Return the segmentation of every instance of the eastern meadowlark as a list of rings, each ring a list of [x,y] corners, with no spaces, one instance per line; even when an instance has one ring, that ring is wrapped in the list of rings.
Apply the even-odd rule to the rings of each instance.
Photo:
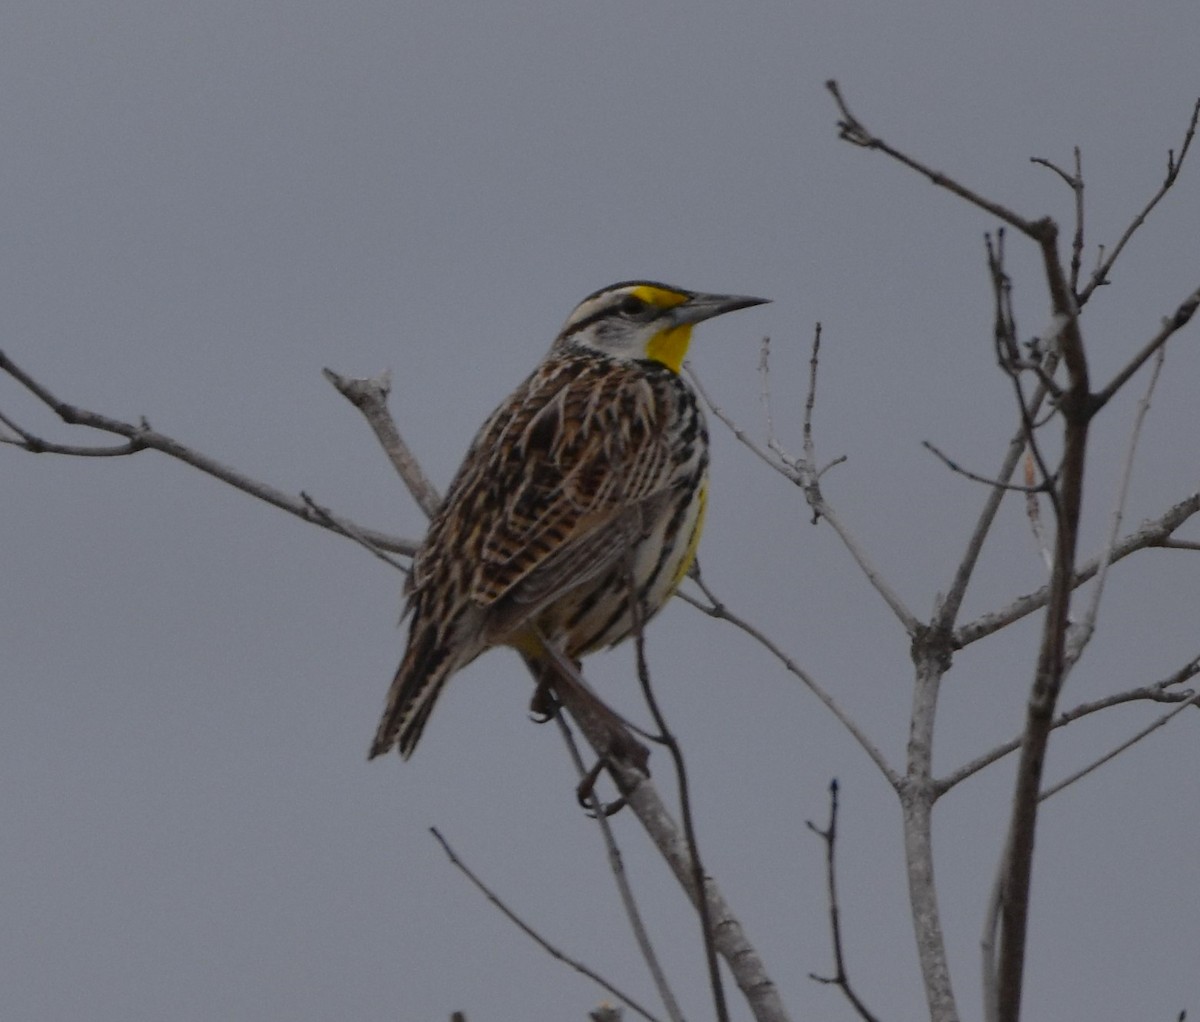
[[[708,441],[705,419],[694,392],[680,374],[695,323],[767,301],[761,298],[697,293],[646,281],[616,283],[585,298],[569,317],[541,364],[493,413],[476,435],[413,561],[406,589],[410,628],[406,653],[393,681],[369,757],[374,758],[396,745],[404,759],[412,755],[445,680],[490,647],[508,644],[535,661],[549,643],[572,659],[621,641],[662,606],[682,580],[694,558],[706,504]]]

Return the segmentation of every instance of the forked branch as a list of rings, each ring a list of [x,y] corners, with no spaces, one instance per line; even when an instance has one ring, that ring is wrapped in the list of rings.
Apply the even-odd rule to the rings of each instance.
[[[877,1018],[866,1006],[851,984],[845,963],[836,877],[836,858],[837,824],[839,805],[839,785],[835,778],[830,784],[830,811],[829,822],[826,828],[819,828],[810,821],[806,821],[806,826],[824,842],[826,854],[826,867],[831,936],[833,946],[835,969],[834,976],[826,976],[810,973],[810,978],[817,982],[838,987],[864,1022],[878,1022]]]
[[[72,405],[58,399],[50,390],[19,367],[0,350],[0,370],[18,382],[68,425],[86,427],[126,438],[127,443],[113,448],[93,448],[51,443],[19,427],[7,416],[3,420],[16,437],[0,437],[1,441],[34,453],[51,453],[72,456],[118,456],[134,454],[144,450],[156,450],[305,521],[341,535],[357,535],[381,550],[410,556],[416,549],[415,542],[357,524],[340,515],[324,510],[318,513],[304,497],[291,495],[242,473],[152,428],[144,418],[137,424],[122,421]]]

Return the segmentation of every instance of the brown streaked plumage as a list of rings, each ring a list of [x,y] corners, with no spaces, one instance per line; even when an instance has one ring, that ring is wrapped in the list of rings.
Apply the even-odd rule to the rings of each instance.
[[[573,659],[626,638],[634,626],[629,610],[630,574],[647,616],[653,615],[677,587],[693,558],[703,517],[708,463],[706,423],[692,390],[678,373],[694,323],[765,301],[757,298],[702,294],[637,280],[611,286],[589,296],[573,312],[542,363],[487,420],[475,438],[414,559],[407,589],[410,626],[407,650],[393,682],[370,754],[372,758],[397,745],[404,759],[412,754],[445,680],[491,646],[509,645],[536,659],[543,637]]]

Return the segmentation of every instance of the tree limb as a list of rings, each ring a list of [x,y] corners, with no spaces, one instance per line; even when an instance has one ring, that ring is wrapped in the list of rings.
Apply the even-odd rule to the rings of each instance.
[[[391,373],[386,370],[374,377],[366,379],[344,377],[326,367],[322,372],[326,379],[361,412],[372,429],[393,466],[426,516],[431,518],[438,508],[440,497],[396,427],[386,405],[391,386]]]
[[[878,1022],[876,1016],[867,1008],[850,983],[845,964],[841,932],[840,917],[836,879],[836,857],[837,821],[839,805],[838,794],[840,789],[835,778],[830,784],[830,816],[827,828],[821,829],[808,820],[805,825],[823,841],[826,851],[826,868],[831,935],[834,953],[835,971],[833,976],[826,976],[810,973],[810,978],[819,983],[838,987],[864,1022]]]
[[[1200,491],[1181,499],[1156,519],[1147,522],[1112,546],[1109,562],[1114,563],[1138,551],[1148,548],[1164,546],[1175,531],[1200,511]],[[1048,584],[1032,593],[1019,597],[1004,608],[991,612],[956,629],[953,635],[954,649],[961,649],[995,632],[1045,606],[1051,590]],[[1103,552],[1076,569],[1071,583],[1072,589],[1082,585],[1096,575],[1105,559]]]
[[[432,826],[429,831],[439,844],[453,866],[460,870],[477,889],[508,919],[552,957],[570,967],[602,987],[608,993],[624,1003],[650,1022],[660,1021],[637,1001],[579,960],[567,954],[544,938],[520,917],[473,872],[458,856],[437,828]]]
[[[1167,690],[1183,683],[1200,673],[1200,657],[1196,657],[1169,677],[1151,684],[1127,690],[1081,704],[1059,715],[1051,726],[1057,729],[1097,712],[1116,706],[1138,701],[1171,703],[1184,702],[1191,698],[1191,692],[1171,692]],[[962,781],[1020,748],[1022,739],[1018,736],[982,754],[935,783],[939,795],[946,793]]]
[[[415,542],[359,525],[339,515],[326,511],[318,514],[309,503],[250,477],[151,428],[144,418],[137,426],[74,406],[60,400],[0,351],[0,370],[16,380],[68,425],[78,425],[125,437],[130,442],[118,448],[84,449],[47,443],[20,430],[23,440],[15,445],[33,453],[56,453],[79,456],[113,456],[154,449],[303,520],[342,535],[356,534],[382,550],[411,556],[417,546]]]
[[[823,687],[776,644],[757,628],[733,612],[715,594],[704,581],[696,562],[690,575],[708,600],[707,604],[684,592],[677,592],[676,596],[711,617],[728,622],[751,637],[780,662],[786,670],[800,680],[826,707],[850,734],[874,763],[894,789],[899,790],[902,779],[876,745]]]
[[[1167,171],[1162,184],[1140,212],[1136,215],[1109,254],[1107,259],[1102,259],[1086,285],[1077,296],[1077,306],[1082,307],[1098,287],[1109,283],[1108,275],[1116,261],[1133,235],[1145,222],[1149,215],[1175,183],[1195,135],[1200,117],[1200,97],[1193,107],[1178,158],[1172,150],[1168,150]]]

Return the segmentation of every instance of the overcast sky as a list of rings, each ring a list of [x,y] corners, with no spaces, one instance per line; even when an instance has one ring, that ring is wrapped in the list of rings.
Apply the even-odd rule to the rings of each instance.
[[[1024,213],[1071,218],[1071,193],[1030,155],[1068,163],[1079,144],[1087,180],[1089,264],[1159,184],[1198,91],[1196,2],[628,3],[207,2],[7,0],[0,24],[0,347],[66,401],[152,426],[292,493],[302,490],[362,523],[416,539],[424,522],[357,414],[319,374],[394,372],[393,412],[435,482],[444,487],[479,422],[534,365],[577,300],[608,282],[637,276],[775,301],[698,328],[691,362],[728,412],[761,438],[759,342],[771,335],[776,430],[796,449],[813,323],[825,325],[817,450],[849,459],[826,478],[827,493],[914,612],[926,617],[960,555],[983,489],[949,473],[919,446],[927,438],[979,472],[993,471],[1013,421],[1011,391],[994,366],[982,236],[995,222],[883,158],[839,142],[824,79],[836,76],[856,112],[879,134]],[[399,575],[362,551],[151,452],[120,460],[74,460],[0,449],[0,1016],[36,1020],[386,1019],[578,1020],[603,994],[533,947],[451,868],[426,830],[431,825],[545,936],[648,1002],[652,989],[627,934],[595,830],[574,805],[570,767],[554,729],[527,721],[529,681],[510,652],[489,653],[448,686],[413,761],[364,759],[402,643]],[[842,909],[850,965],[863,997],[889,1020],[923,1016],[894,796],[857,746],[808,692],[743,635],[677,601],[655,621],[648,646],[661,700],[688,753],[706,859],[797,1018],[850,1018],[838,993],[807,978],[830,969],[822,849],[803,821],[824,819],[829,778],[842,781]],[[1194,714],[1188,714],[1045,806],[1037,849],[1026,1006],[1029,1019],[1165,1020],[1200,1011],[1199,757]],[[906,637],[827,527],[812,528],[800,494],[714,425],[710,520],[700,556],[708,582],[827,686],[899,766],[912,688]],[[1065,706],[1164,677],[1195,654],[1200,583],[1195,554],[1146,552],[1114,573],[1097,640],[1067,686]],[[1084,318],[1098,380],[1112,372],[1200,280],[1200,152]],[[937,870],[960,1009],[979,1017],[978,940],[1012,778],[1007,761],[954,792],[937,807]],[[945,688],[935,761],[944,772],[1017,732],[1034,659],[1033,622],[961,654]],[[1196,327],[1173,343],[1143,442],[1128,523],[1154,515],[1198,487]],[[630,872],[690,1019],[710,1017],[695,919],[632,820],[617,817]],[[1042,584],[1044,572],[1018,502],[1009,502],[963,609],[970,619]],[[1082,552],[1097,549],[1141,378],[1095,431]],[[1130,707],[1072,726],[1052,746],[1047,777],[1060,778],[1151,721],[1160,708]],[[1033,252],[1010,241],[1022,334],[1038,333],[1048,312]],[[641,718],[627,648],[591,658],[588,673],[612,702]],[[0,410],[54,439],[82,442],[8,381],[0,379]]]

